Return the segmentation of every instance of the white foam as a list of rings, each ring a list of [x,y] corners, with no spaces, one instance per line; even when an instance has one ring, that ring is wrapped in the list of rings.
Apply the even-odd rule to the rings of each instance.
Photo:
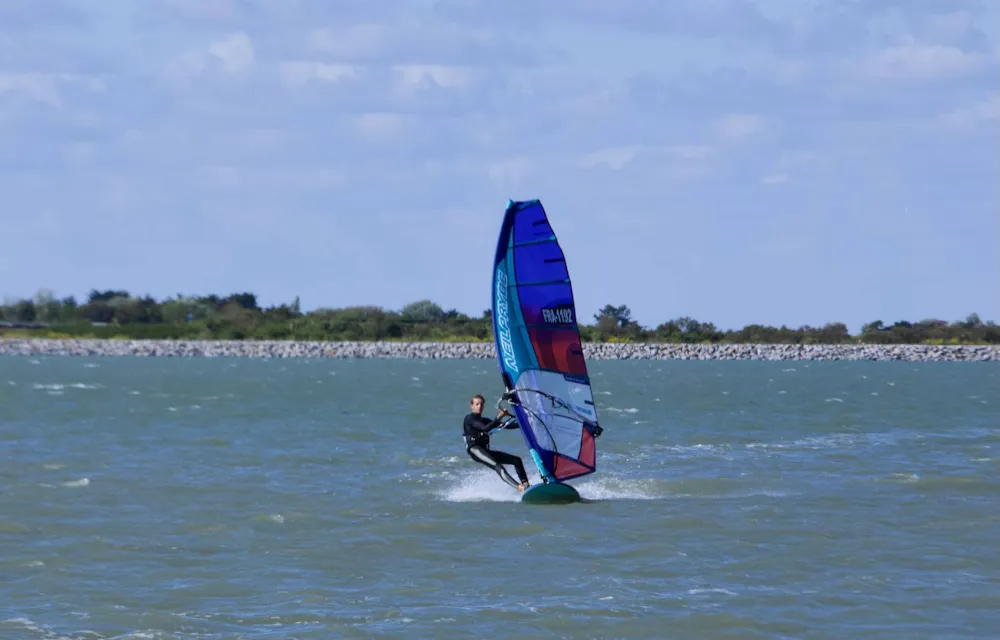
[[[729,460],[734,460],[733,451],[731,445],[697,444],[692,445],[652,445],[648,447],[643,447],[640,451],[645,458],[649,455],[645,450],[652,451],[656,457],[661,457],[664,452],[668,452],[680,458],[703,458],[707,456],[720,457]]]
[[[484,469],[448,476],[449,485],[436,493],[439,497],[448,502],[519,502],[521,494],[501,480],[494,472]],[[650,492],[644,481],[625,481],[606,476],[590,480],[584,479],[580,482],[569,481],[585,500],[651,500],[666,497]],[[540,483],[541,479],[537,472],[528,471],[529,481],[533,486]]]
[[[726,589],[720,588],[697,588],[695,589],[691,589],[687,592],[692,595],[706,594],[715,593],[729,595],[734,596],[739,595],[732,591]]]
[[[647,490],[646,481],[640,480],[621,481],[613,477],[605,476],[591,480],[584,480],[578,483],[571,482],[584,500],[651,500],[663,498],[663,495],[657,495]]]
[[[84,487],[90,484],[90,479],[85,477],[80,479],[66,482],[62,483],[62,486],[71,488]]]
[[[35,383],[33,386],[34,389],[42,390],[42,389],[54,391],[61,391],[67,388],[88,389],[96,389],[101,388],[101,385],[97,385],[81,383],[57,384],[59,383],[47,384],[43,384]]]
[[[520,493],[502,481],[495,472],[487,469],[466,472],[456,477],[450,476],[451,484],[438,492],[439,497],[450,502],[518,502],[520,498]],[[529,481],[534,484],[534,480],[529,473]]]
[[[790,441],[766,442],[746,443],[745,448],[771,451],[808,449],[812,450],[833,449],[846,449],[858,447],[868,447],[888,445],[894,444],[898,440],[898,436],[882,433],[839,433],[822,436],[807,437]]]

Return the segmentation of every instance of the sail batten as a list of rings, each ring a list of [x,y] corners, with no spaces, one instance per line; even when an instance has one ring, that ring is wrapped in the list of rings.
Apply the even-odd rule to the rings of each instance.
[[[523,434],[541,474],[548,481],[561,481],[593,473],[596,469],[595,437],[601,433],[580,338],[572,286],[565,256],[541,203],[537,200],[508,203],[498,238],[493,277],[493,324],[499,367]]]

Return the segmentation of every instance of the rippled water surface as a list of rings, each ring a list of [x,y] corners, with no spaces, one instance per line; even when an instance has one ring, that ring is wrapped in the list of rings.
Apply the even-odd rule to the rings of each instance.
[[[460,424],[473,392],[496,398],[500,379],[491,361],[300,361],[32,358],[0,357],[0,638],[706,638],[992,638],[1000,628],[1000,369],[991,363],[597,362],[590,364],[605,433],[599,442],[599,472],[575,483],[589,504],[527,506],[490,471],[476,466],[461,449]],[[523,456],[535,482],[538,477],[517,431],[494,437],[495,446]]]

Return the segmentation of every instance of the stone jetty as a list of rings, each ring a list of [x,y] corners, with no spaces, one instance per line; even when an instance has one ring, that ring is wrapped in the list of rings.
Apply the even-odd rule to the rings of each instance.
[[[0,356],[182,357],[311,358],[488,359],[496,358],[493,343],[369,342],[239,341],[184,340],[162,340],[28,339],[0,339]],[[859,344],[818,345],[762,344],[710,344],[586,343],[583,348],[586,358],[596,360],[805,360],[934,361],[983,361],[1000,362],[1000,345],[881,345]]]

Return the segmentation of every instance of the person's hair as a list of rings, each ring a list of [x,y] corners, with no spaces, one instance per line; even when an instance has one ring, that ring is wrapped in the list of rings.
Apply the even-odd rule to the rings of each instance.
[[[480,399],[483,403],[485,406],[485,397],[480,394],[475,394],[470,400],[470,404],[476,399]]]

